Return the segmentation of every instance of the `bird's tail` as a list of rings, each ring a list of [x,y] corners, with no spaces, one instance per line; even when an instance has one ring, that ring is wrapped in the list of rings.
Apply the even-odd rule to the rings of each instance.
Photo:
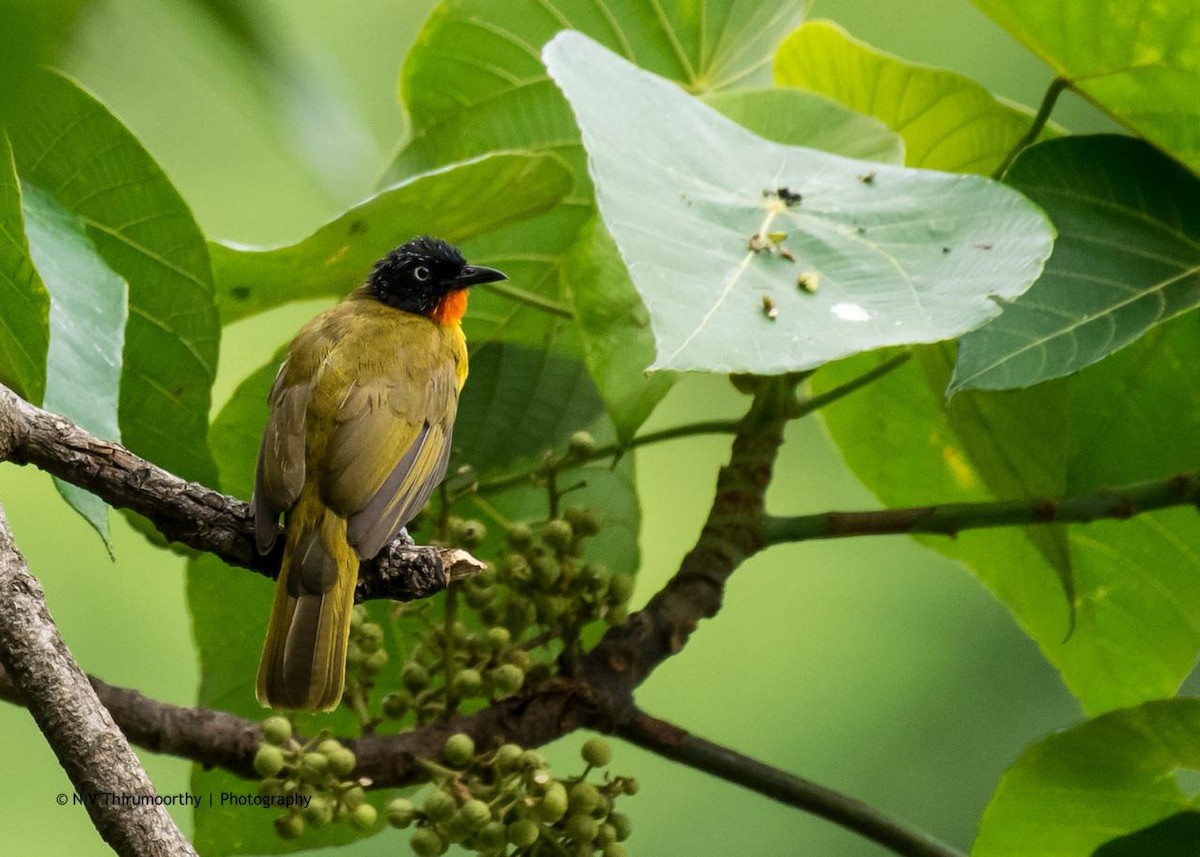
[[[332,710],[341,701],[344,685],[346,653],[359,561],[346,536],[347,521],[324,506],[314,490],[305,489],[289,517],[285,550],[257,679],[257,699],[264,705],[275,709]]]

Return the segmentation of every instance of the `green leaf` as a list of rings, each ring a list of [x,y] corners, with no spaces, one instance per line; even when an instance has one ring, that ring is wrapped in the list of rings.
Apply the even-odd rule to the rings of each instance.
[[[1093,491],[1200,468],[1200,315],[1190,314],[1155,328],[1128,348],[1068,379],[1006,393],[964,392],[945,404],[941,394],[950,369],[945,347],[918,350],[915,361],[823,411],[830,432],[853,469],[887,506],[917,506],[943,502],[1049,497]],[[1100,522],[1063,528],[973,530],[951,538],[924,538],[920,541],[963,562],[1006,606],[1059,672],[1070,691],[1093,713],[1172,695],[1194,666],[1200,643],[1200,522],[1192,509],[1171,509],[1121,521]],[[874,365],[879,356],[867,355],[824,368],[814,378],[814,389],[824,391]],[[1073,585],[1074,627],[1068,635],[1068,611],[1056,587],[1055,573]]]
[[[494,473],[523,458],[529,458],[552,447],[560,447],[574,431],[593,422],[604,407],[581,361],[567,356],[514,343],[491,342],[474,351],[470,358],[470,376],[462,392],[460,409],[454,427],[451,472],[467,464],[476,475]]]
[[[225,324],[287,302],[326,296],[341,297],[360,284],[370,272],[374,262],[396,246],[419,234],[434,234],[456,244],[553,207],[571,189],[571,174],[556,156],[549,154],[500,153],[421,175],[388,188],[348,210],[296,244],[271,249],[251,248],[214,243],[210,246],[218,288],[222,320]],[[491,260],[473,257],[479,263]]]
[[[122,440],[131,450],[185,478],[213,484],[216,475],[206,444],[207,419],[219,337],[208,256],[202,236],[183,200],[134,136],[100,103],[65,76],[42,72],[9,131],[17,172],[25,185],[46,192],[85,227],[87,237],[107,266],[128,284],[128,321],[125,329],[118,415]]]
[[[761,137],[784,144],[807,147],[851,158],[894,164],[904,164],[904,141],[881,121],[846,108],[823,95],[792,89],[747,89],[714,93],[704,96],[703,101],[723,115]]]
[[[46,363],[49,338],[49,297],[31,260],[22,211],[21,189],[6,136],[0,131],[0,382],[35,404],[41,404],[45,388]]]
[[[547,65],[572,104],[582,129],[601,213],[650,312],[657,348],[654,368],[727,372],[777,373],[811,368],[842,356],[887,345],[937,341],[959,335],[998,313],[997,300],[1011,300],[1033,283],[1050,251],[1052,232],[1042,212],[1018,194],[989,180],[881,165],[773,143],[757,137],[661,79],[640,70],[578,33],[563,33],[546,47]],[[781,231],[796,261],[747,249],[748,239]],[[789,207],[763,191],[785,187],[804,197]],[[798,287],[798,275],[820,284],[817,294]]]
[[[1060,234],[1043,276],[995,320],[962,338],[951,390],[1020,388],[1072,373],[1128,345],[1152,327],[1200,305],[1200,180],[1143,142],[1124,136],[1055,139],[1024,151],[1008,172],[1005,180],[1043,207],[1058,228]]]
[[[614,242],[598,217],[593,217],[582,230],[562,269],[582,337],[584,357],[604,401],[620,442],[629,441],[670,388],[674,380],[672,372],[645,373],[645,369],[654,359],[654,341],[648,313],[631,281]]]
[[[35,187],[26,186],[22,197],[30,256],[50,296],[50,339],[47,357],[44,408],[64,416],[98,437],[120,441],[118,406],[128,291],[127,283],[108,267],[87,235],[82,221],[59,205],[51,195]],[[99,497],[58,478],[54,482],[59,493],[94,527],[111,551],[108,541],[108,507]]]
[[[1200,174],[1200,99],[1196,95],[1200,77],[1200,20],[1190,2],[1128,3],[1109,2],[1100,7],[1090,0],[1061,0],[1052,4],[1035,0],[976,0],[976,5],[1072,84],[1072,88],[1128,127]]]
[[[1178,768],[1200,769],[1200,699],[1184,698],[1149,702],[1138,707],[1113,712],[1054,735],[1028,748],[1003,778],[984,815],[971,857],[1090,857],[1109,840],[1140,830],[1190,807],[1190,803],[1175,775]],[[1159,854],[1154,849],[1140,854]]]
[[[775,56],[775,80],[778,85],[796,87],[821,93],[850,108],[878,118],[904,137],[908,166],[991,175],[1030,127],[1033,114],[1000,101],[972,79],[953,72],[905,61],[850,37],[843,29],[828,21],[806,22],[783,42]]]
[[[770,57],[778,38],[801,20],[806,0],[763,4],[748,0],[712,0],[699,7],[685,0],[665,0],[652,5],[626,0],[598,5],[591,0],[516,0],[500,4],[489,0],[458,0],[437,5],[405,59],[400,88],[414,132],[389,171],[390,181],[496,149],[518,148],[556,152],[570,164],[576,179],[575,191],[551,212],[473,242],[466,250],[504,269],[518,287],[560,304],[573,303],[584,324],[585,360],[624,436],[628,436],[656,401],[654,393],[629,395],[629,390],[645,386],[633,361],[604,360],[591,323],[608,315],[609,297],[583,283],[575,289],[576,266],[614,270],[611,258],[581,261],[587,245],[576,240],[594,212],[585,159],[571,111],[541,63],[540,48],[564,27],[585,32],[647,68],[681,82],[695,93],[768,83]],[[472,342],[501,339],[542,346],[565,331],[559,319],[489,289],[474,297],[465,327]],[[594,312],[580,304],[579,297],[600,299],[607,304]],[[629,306],[629,293],[615,297],[615,306]],[[641,401],[628,411],[630,401]]]
[[[1200,812],[1186,811],[1172,816],[1146,828],[1108,842],[1094,852],[1093,857],[1143,857],[1148,854],[1157,857],[1196,857],[1196,844],[1200,839]]]

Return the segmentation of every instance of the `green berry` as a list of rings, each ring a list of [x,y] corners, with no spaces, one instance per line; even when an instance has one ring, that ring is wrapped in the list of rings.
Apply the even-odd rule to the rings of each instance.
[[[505,662],[514,665],[524,672],[529,671],[532,661],[529,652],[521,648],[514,648],[507,652],[504,657]]]
[[[605,621],[608,625],[613,626],[621,625],[628,619],[630,611],[624,603],[610,607],[605,614]]]
[[[412,696],[406,692],[395,691],[386,695],[383,700],[382,705],[383,712],[385,716],[391,719],[399,719],[404,717],[412,703]]]
[[[523,751],[519,745],[508,743],[500,746],[497,750],[494,759],[494,763],[501,773],[505,773],[513,769],[521,758]]]
[[[368,803],[364,803],[354,808],[349,817],[350,824],[357,829],[361,831],[365,831],[371,829],[375,824],[377,820],[377,811],[375,807]]]
[[[490,649],[498,651],[501,650],[511,642],[511,634],[509,630],[501,626],[496,626],[488,629],[486,636],[486,640]]]
[[[574,537],[574,531],[570,523],[563,519],[553,519],[548,522],[542,534],[542,540],[547,546],[564,550],[569,547]]]
[[[596,509],[576,507],[572,510],[573,514],[567,516],[578,536],[586,537],[596,535],[600,530],[600,518]]]
[[[469,799],[458,809],[458,815],[468,830],[473,831],[481,830],[492,818],[491,808],[483,801],[478,799]]]
[[[580,782],[573,785],[568,792],[569,802],[569,809],[572,815],[591,815],[603,805],[603,798],[595,786],[586,782]]]
[[[377,673],[387,664],[389,657],[386,650],[380,649],[368,655],[364,664],[367,670],[372,673]]]
[[[577,843],[590,843],[597,837],[599,830],[599,825],[596,820],[589,815],[583,814],[573,814],[568,819],[565,827],[567,835]]]
[[[481,610],[493,602],[496,596],[496,591],[494,587],[490,586],[468,585],[465,589],[465,599],[469,607],[475,610]]]
[[[535,809],[540,820],[548,824],[553,824],[564,816],[568,807],[568,798],[565,786],[560,782],[556,780],[550,782]]]
[[[350,621],[350,627],[353,629],[359,629],[366,620],[366,609],[361,605],[355,605],[351,612]]]
[[[521,769],[529,771],[545,767],[545,759],[539,751],[532,749],[522,751],[520,758],[519,765]]]
[[[486,528],[483,523],[477,520],[469,520],[462,523],[457,535],[457,542],[465,548],[472,549],[476,547],[486,538],[487,532]]]
[[[523,523],[516,523],[509,526],[507,530],[506,535],[510,545],[516,550],[520,551],[529,547],[532,544],[533,534],[529,526]]]
[[[572,434],[568,441],[568,449],[570,453],[578,457],[585,457],[591,454],[596,448],[596,442],[593,436],[589,432],[581,430]]]
[[[537,841],[539,834],[539,826],[530,819],[521,819],[510,824],[507,829],[508,842],[518,848],[526,848],[531,846]]]
[[[415,857],[438,857],[446,852],[448,844],[433,828],[416,828],[410,839],[410,846]]]
[[[292,737],[292,725],[286,718],[279,716],[272,716],[263,722],[263,738],[267,743],[275,745],[282,745]]]
[[[425,799],[423,803],[423,811],[431,822],[438,823],[448,820],[456,810],[456,803],[453,797],[441,791],[432,791]]]
[[[314,796],[310,801],[308,805],[301,810],[303,818],[314,826],[320,826],[332,820],[333,814],[333,809],[327,800],[319,796]]]
[[[329,770],[336,776],[340,778],[347,777],[354,769],[356,765],[356,757],[354,752],[344,747],[339,747],[338,749],[327,755],[329,762]]]
[[[636,582],[634,577],[630,575],[614,575],[610,581],[607,596],[608,603],[614,605],[626,603],[632,596]]]
[[[615,829],[615,837],[618,842],[625,841],[631,835],[632,829],[631,823],[629,817],[623,813],[619,812],[613,812],[608,815],[607,823]]]
[[[353,809],[365,803],[366,799],[366,795],[364,789],[358,785],[354,785],[341,794],[341,802],[348,808]]]
[[[410,799],[402,797],[398,797],[389,802],[386,808],[386,815],[388,823],[392,826],[401,829],[408,827],[416,819],[416,807]]]
[[[503,664],[490,672],[492,682],[498,694],[502,696],[510,695],[517,692],[521,687],[524,681],[524,672],[518,667],[512,664]]]
[[[456,693],[462,697],[471,697],[477,695],[481,690],[483,681],[482,677],[478,671],[474,669],[464,669],[459,671],[455,677],[454,686]]]
[[[373,622],[363,624],[359,630],[357,642],[359,646],[364,653],[370,654],[377,651],[382,647],[384,639],[384,632],[382,627],[378,624]]]
[[[611,761],[612,753],[611,746],[603,738],[592,738],[585,742],[581,749],[581,755],[585,763],[593,767],[606,767]]]
[[[632,777],[624,777],[619,779],[622,791],[626,794],[632,796],[637,794],[640,787],[638,780]]]
[[[289,840],[295,839],[302,835],[305,828],[305,824],[303,819],[299,814],[291,813],[275,818],[274,824],[276,832],[282,839]]]
[[[602,853],[602,857],[627,857],[628,852],[625,846],[617,842],[612,842],[605,844]]]
[[[600,825],[596,840],[596,844],[603,847],[616,841],[616,830],[614,826],[608,823],[605,823]]]
[[[475,744],[471,737],[463,733],[456,733],[447,738],[443,750],[443,757],[447,763],[455,767],[466,767],[475,755]]]
[[[420,664],[414,661],[406,664],[403,668],[401,676],[401,680],[406,689],[415,694],[426,688],[429,683],[429,675],[426,669]]]
[[[284,782],[276,778],[266,778],[259,782],[257,790],[258,795],[266,797],[276,797],[281,796],[284,792]]]
[[[303,777],[310,780],[317,779],[325,772],[328,766],[328,760],[324,754],[317,752],[309,752],[304,754],[300,767],[300,772]]]
[[[543,589],[551,589],[559,580],[562,575],[562,568],[558,560],[549,556],[540,556],[534,560],[532,568],[533,572],[532,577],[537,586]]]
[[[498,850],[506,844],[506,829],[503,822],[494,820],[487,823],[477,835],[477,844],[482,850],[493,851]]]
[[[270,744],[260,746],[255,755],[253,762],[255,772],[261,777],[266,778],[273,777],[281,771],[285,765],[284,755],[280,748]]]

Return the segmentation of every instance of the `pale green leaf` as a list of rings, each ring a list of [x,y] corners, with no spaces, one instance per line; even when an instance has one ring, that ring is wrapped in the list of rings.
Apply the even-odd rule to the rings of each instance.
[[[50,296],[50,338],[47,359],[44,408],[67,418],[98,437],[119,441],[118,406],[128,294],[127,282],[109,268],[88,237],[83,222],[60,205],[49,193],[27,185],[22,196],[30,256]],[[88,521],[108,544],[108,507],[99,497],[56,477],[55,484],[60,494]]]
[[[1184,698],[1149,702],[1138,707],[1112,712],[1047,738],[1027,749],[1003,778],[984,815],[971,857],[1092,857],[1106,842],[1142,829],[1189,808],[1190,803],[1175,774],[1179,768],[1200,769],[1200,699]]]
[[[26,185],[45,191],[84,226],[87,237],[107,266],[128,284],[128,319],[124,335],[118,418],[122,440],[131,450],[183,477],[213,484],[216,476],[206,441],[210,391],[216,364],[219,334],[209,262],[204,240],[184,201],[139,142],[100,102],[64,76],[43,72],[19,108],[21,119],[8,128],[18,174]],[[104,331],[104,336],[117,337],[118,331]]]
[[[1008,172],[1005,180],[1045,208],[1060,233],[1043,276],[991,323],[963,337],[950,390],[1023,387],[1070,374],[1129,344],[1154,326],[1200,305],[1200,180],[1146,144],[1128,137],[1101,136],[1050,141],[1024,151]]]
[[[1011,300],[1033,283],[1050,251],[1052,232],[1042,212],[1017,193],[986,179],[876,164],[773,143],[756,136],[661,79],[640,70],[578,33],[563,33],[546,47],[547,64],[577,113],[601,212],[651,316],[658,350],[653,368],[734,372],[777,373],[811,368],[839,357],[884,346],[951,339],[999,313],[998,300]],[[747,248],[753,237],[778,231],[796,260]],[[803,196],[791,206],[768,194],[783,187]],[[801,275],[820,289],[814,294],[798,286]]]
[[[852,109],[876,117],[903,136],[909,166],[991,175],[1029,128],[1033,115],[999,100],[972,79],[951,71],[909,62],[873,48],[849,36],[843,29],[828,21],[812,21],[801,26],[782,43],[775,57],[775,83],[810,90],[827,96]]]
[[[1131,3],[1126,0],[1072,0],[976,0],[976,5],[1051,66],[1055,73],[1097,106],[1200,174],[1200,35],[1200,18],[1193,3],[1182,0]]]
[[[49,337],[49,297],[31,260],[22,211],[21,189],[6,136],[0,131],[0,382],[35,404],[41,404],[45,388],[46,363]]]
[[[432,234],[456,244],[551,208],[571,189],[571,174],[556,156],[516,153],[495,154],[434,171],[393,185],[350,209],[295,244],[274,248],[248,248],[216,243],[210,245],[224,324],[287,302],[325,296],[343,296],[363,282],[375,262],[393,248],[417,235]],[[473,261],[483,264],[494,260],[472,256]]]

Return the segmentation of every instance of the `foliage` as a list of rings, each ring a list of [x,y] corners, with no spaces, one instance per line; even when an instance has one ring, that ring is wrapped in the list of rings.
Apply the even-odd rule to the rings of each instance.
[[[271,721],[256,763],[264,795],[315,795],[316,809],[286,811],[273,826],[232,808],[197,813],[196,840],[203,854],[245,853],[315,847],[413,825],[413,853],[438,854],[452,841],[486,854],[623,853],[629,825],[612,801],[637,789],[625,778],[587,779],[609,763],[607,744],[585,744],[585,772],[559,780],[533,748],[445,746],[443,758],[424,760],[435,789],[420,805],[352,779],[353,753],[332,737],[415,730],[570,676],[607,628],[624,625],[638,563],[639,509],[630,450],[641,444],[714,429],[709,424],[648,437],[639,430],[682,370],[730,375],[741,389],[759,389],[760,375],[807,380],[806,395],[851,467],[887,507],[1011,501],[1049,510],[1042,523],[919,539],[965,565],[1009,610],[1092,718],[1032,746],[1000,782],[973,849],[978,856],[1119,854],[1141,835],[1164,852],[1191,827],[1176,768],[1198,766],[1196,700],[1173,698],[1200,655],[1200,520],[1186,507],[1086,525],[1052,523],[1053,500],[1200,469],[1200,177],[1194,83],[1200,67],[1200,23],[1183,0],[1138,7],[1067,0],[1053,16],[1045,3],[978,0],[980,7],[1133,135],[1069,136],[1040,113],[1000,101],[971,79],[880,53],[827,22],[804,22],[801,1],[635,2],[442,0],[397,68],[411,127],[376,193],[288,247],[251,248],[205,239],[180,195],[132,132],[76,81],[35,67],[45,45],[30,47],[0,121],[0,382],[180,475],[246,498],[276,359],[253,370],[210,422],[211,390],[222,327],[285,303],[346,293],[385,251],[417,232],[439,233],[512,280],[474,295],[466,326],[472,361],[448,481],[412,530],[418,541],[462,545],[489,562],[489,570],[430,604],[369,606],[355,614],[346,704],[328,716]],[[270,594],[242,572],[205,555],[189,559],[188,596],[202,672],[197,703],[258,719],[253,673]],[[250,53],[267,50],[235,4],[201,3]],[[66,499],[104,533],[107,509],[97,498],[64,484]],[[215,792],[233,781],[229,772],[195,770],[196,788]]]

